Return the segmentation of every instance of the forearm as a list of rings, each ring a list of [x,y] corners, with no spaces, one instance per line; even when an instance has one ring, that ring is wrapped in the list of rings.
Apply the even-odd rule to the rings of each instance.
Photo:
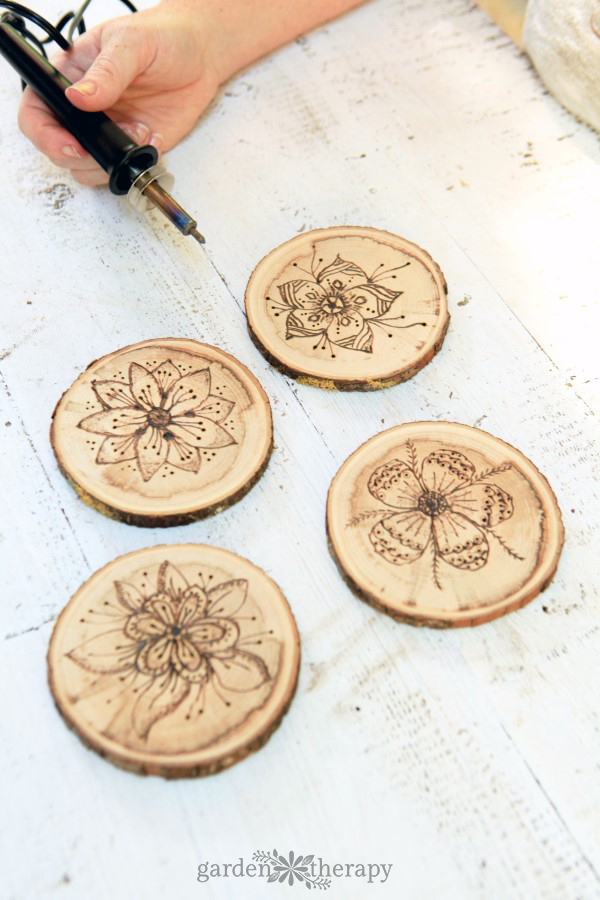
[[[191,15],[203,17],[207,22],[213,41],[211,54],[221,82],[262,56],[302,34],[360,5],[365,0],[163,0],[161,5],[188,9]]]

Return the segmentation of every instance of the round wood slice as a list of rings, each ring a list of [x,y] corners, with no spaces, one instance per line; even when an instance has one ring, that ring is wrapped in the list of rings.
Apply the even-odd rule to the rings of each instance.
[[[547,587],[556,571],[564,537],[560,511],[550,486],[534,465],[512,446],[479,429],[447,422],[417,422],[392,428],[373,437],[351,455],[334,478],[328,495],[327,524],[330,549],[347,583],[363,599],[397,619],[419,625],[446,627],[480,624],[524,605]]]
[[[272,424],[269,400],[255,377],[236,359],[219,349],[192,340],[167,338],[147,341],[120,349],[91,364],[62,397],[53,414],[51,441],[60,469],[84,501],[106,515],[131,524],[154,527],[182,524],[219,511],[242,497],[254,485],[266,467],[272,447]]]
[[[446,282],[438,266],[423,249],[399,236],[373,228],[340,226],[303,233],[272,251],[258,264],[249,281],[246,293],[246,308],[250,334],[255,344],[277,369],[304,383],[340,390],[368,390],[387,387],[409,378],[430,361],[441,346],[449,323]]]
[[[95,573],[75,594],[56,621],[48,653],[49,683],[60,713],[87,745],[117,765],[137,772],[172,777],[211,774],[237,762],[265,743],[289,707],[297,682],[301,647],[294,617],[280,589],[261,569],[234,553],[207,545],[183,544],[149,548],[123,555]]]

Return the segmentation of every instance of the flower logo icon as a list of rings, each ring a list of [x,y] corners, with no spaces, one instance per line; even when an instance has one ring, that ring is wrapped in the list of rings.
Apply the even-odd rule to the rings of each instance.
[[[291,886],[295,883],[303,883],[310,891],[312,888],[329,889],[332,879],[319,875],[314,875],[312,865],[315,855],[295,856],[291,850],[287,857],[274,850],[270,853],[258,851],[253,854],[253,859],[260,863],[268,863],[270,870],[268,878],[269,883],[287,883]]]

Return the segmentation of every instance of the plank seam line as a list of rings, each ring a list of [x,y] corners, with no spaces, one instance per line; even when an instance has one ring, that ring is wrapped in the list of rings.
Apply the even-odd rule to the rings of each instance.
[[[8,347],[4,348],[0,353],[0,361],[4,361],[6,359],[14,352],[27,343],[30,339],[43,330],[46,324],[45,316],[41,323],[32,329],[20,340],[16,341]]]
[[[325,448],[330,455],[334,462],[336,462],[336,458],[331,449],[327,444],[323,435],[312,420],[294,388],[294,385],[282,376],[283,380],[291,394],[300,407],[303,413]],[[232,290],[212,259],[207,254],[209,263],[222,282],[227,292],[231,297],[234,303],[237,305],[246,321],[246,330],[247,328],[247,319],[245,313]],[[274,372],[273,367],[269,365],[269,369]]]
[[[529,764],[526,758],[513,738],[503,723],[499,723],[502,729],[517,754],[556,816],[577,849],[598,884],[600,884],[600,876],[594,865],[573,835],[567,823],[556,805]]]
[[[64,508],[61,504],[55,487],[43,463],[32,439],[18,411],[4,375],[0,372],[0,381],[8,399],[15,411],[17,420],[20,426],[22,433],[30,447],[31,451],[43,474],[52,492],[72,534],[74,542],[78,549],[86,566],[90,569],[90,564],[84,551],[78,539],[72,524]]]
[[[55,620],[56,616],[52,615],[45,619],[37,625],[31,626],[20,631],[16,632],[9,632],[4,636],[4,640],[10,640],[19,637],[28,633],[33,632],[40,630],[43,626],[52,622]]]
[[[499,291],[492,283],[487,276],[479,267],[475,261],[466,250],[453,237],[452,239],[457,247],[466,257],[507,309],[511,317],[520,325],[535,344],[543,353],[561,378],[564,374],[561,368],[537,339]],[[578,392],[576,387],[573,392],[578,399],[592,415],[595,415],[595,411],[583,397]],[[448,231],[447,234],[452,237]]]

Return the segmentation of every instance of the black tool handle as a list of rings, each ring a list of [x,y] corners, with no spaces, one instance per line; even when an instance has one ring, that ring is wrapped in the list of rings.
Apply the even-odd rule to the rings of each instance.
[[[125,194],[137,176],[155,164],[158,159],[157,149],[150,145],[139,146],[103,112],[84,112],[74,107],[66,97],[65,90],[72,84],[58,70],[30,45],[8,21],[10,14],[0,18],[0,52],[16,70],[22,78],[48,106],[54,114],[109,175],[109,188],[115,194]]]

